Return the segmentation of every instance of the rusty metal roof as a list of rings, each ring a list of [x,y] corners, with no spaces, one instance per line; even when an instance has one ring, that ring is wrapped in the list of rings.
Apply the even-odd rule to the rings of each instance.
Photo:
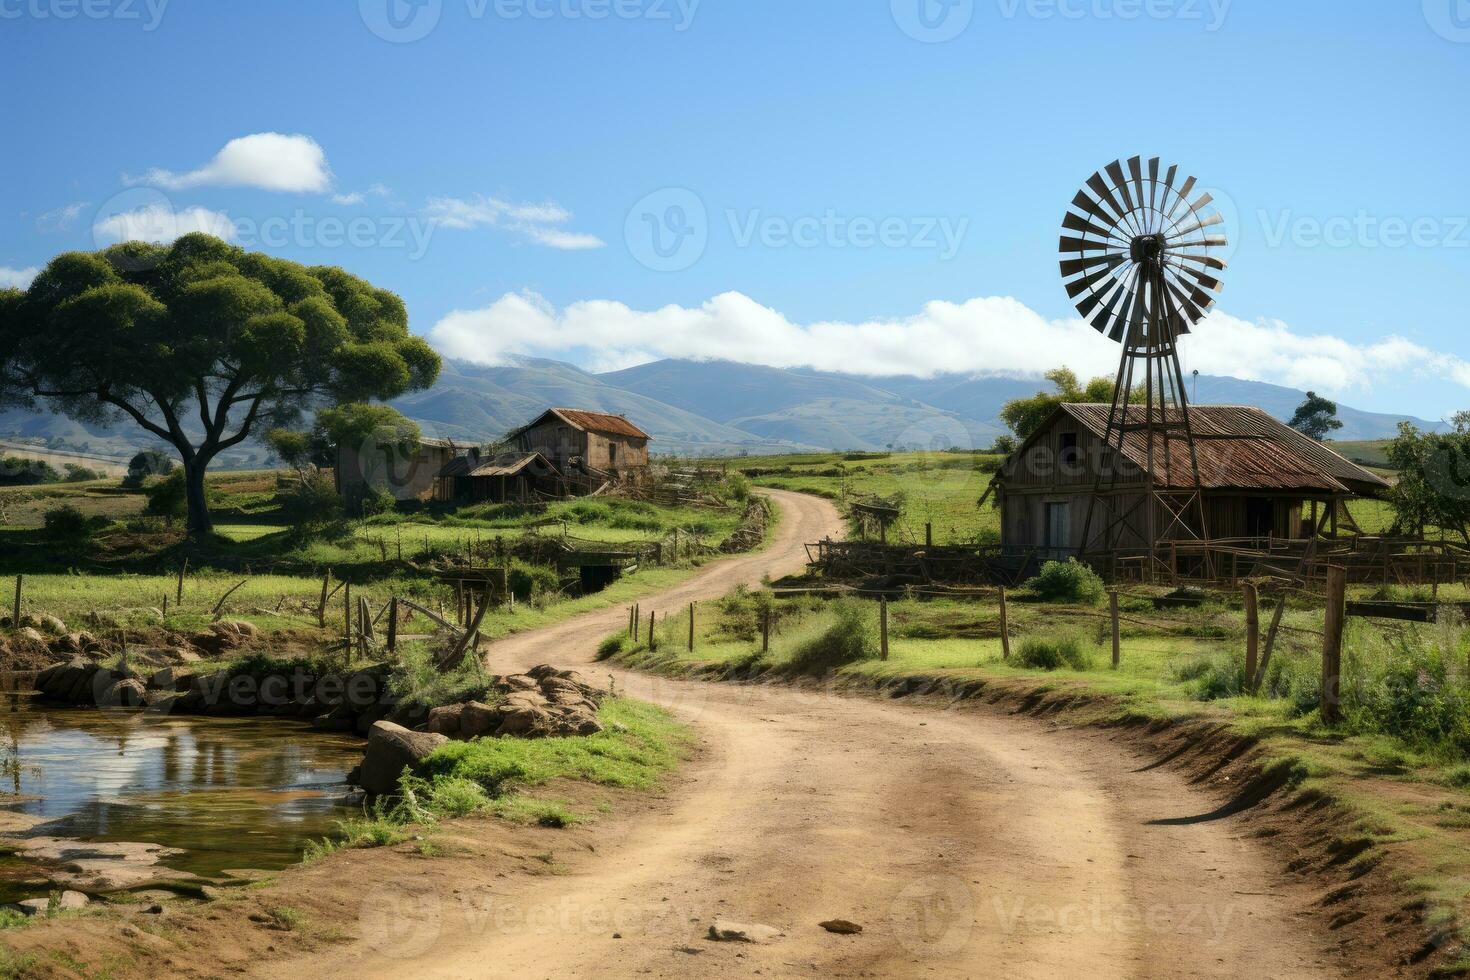
[[[521,453],[511,452],[483,458],[476,453],[454,459],[440,470],[438,476],[442,478],[459,477],[479,478],[484,477],[514,476],[535,465],[539,475],[547,475],[555,472],[550,463],[538,452]]]
[[[1190,406],[1189,417],[1201,484],[1208,489],[1272,489],[1364,493],[1374,493],[1388,488],[1388,482],[1253,406]],[[1166,463],[1164,438],[1156,435],[1153,446],[1153,474],[1156,482],[1164,486],[1188,486],[1193,483],[1188,444],[1177,432],[1168,439]],[[1060,409],[1100,438],[1105,435],[1111,406],[1107,404],[1063,404]],[[1148,442],[1146,433],[1134,430],[1125,433],[1121,453],[1140,470],[1147,468]]]
[[[552,414],[568,424],[580,430],[637,438],[650,439],[650,436],[623,416],[583,410],[563,408],[551,408],[546,414]]]

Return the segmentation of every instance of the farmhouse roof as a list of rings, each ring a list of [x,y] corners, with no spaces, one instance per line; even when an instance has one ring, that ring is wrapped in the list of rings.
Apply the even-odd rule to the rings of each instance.
[[[631,422],[625,416],[568,408],[550,408],[520,430],[534,428],[549,416],[554,417],[578,430],[636,438],[651,439],[649,435]]]
[[[1390,485],[1376,474],[1352,462],[1321,443],[1289,427],[1257,407],[1233,405],[1190,406],[1188,416],[1198,462],[1200,482],[1207,489],[1294,490],[1376,495]],[[1157,484],[1167,487],[1185,487],[1193,484],[1188,443],[1177,431],[1169,439],[1166,465],[1163,439],[1156,435],[1153,450],[1153,475]],[[1038,433],[1052,427],[1060,413],[1069,416],[1100,439],[1105,436],[1111,407],[1108,403],[1063,404]],[[1147,434],[1139,430],[1125,431],[1121,453],[1140,470],[1148,468]]]

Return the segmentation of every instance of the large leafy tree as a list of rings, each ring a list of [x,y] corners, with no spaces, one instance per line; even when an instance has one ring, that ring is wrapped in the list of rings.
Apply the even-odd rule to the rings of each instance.
[[[25,291],[0,290],[0,398],[29,403],[38,401],[80,420],[110,422],[124,417],[173,446],[184,468],[189,531],[198,534],[212,529],[204,491],[205,470],[220,453],[269,428],[292,426],[308,411],[335,404],[389,398],[433,384],[440,360],[424,340],[409,334],[406,308],[399,297],[333,266],[307,266],[238,248],[205,234],[190,234],[167,246],[128,242],[95,253],[73,252],[56,256]]]
[[[1318,441],[1322,441],[1332,432],[1343,428],[1343,423],[1336,418],[1338,407],[1336,403],[1309,390],[1304,401],[1297,408],[1293,417],[1288,424],[1293,428]]]

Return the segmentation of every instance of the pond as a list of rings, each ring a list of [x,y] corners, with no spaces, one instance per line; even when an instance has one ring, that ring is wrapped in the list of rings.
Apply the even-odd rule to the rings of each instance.
[[[33,708],[22,700],[0,705],[0,828],[13,839],[62,838],[91,842],[136,842],[178,849],[160,862],[176,877],[216,877],[232,869],[276,870],[299,861],[305,841],[333,834],[349,789],[345,774],[362,759],[362,740],[320,732],[303,723],[270,718],[222,718],[157,716],[138,712]],[[0,857],[0,903],[47,893],[34,864],[19,856]]]

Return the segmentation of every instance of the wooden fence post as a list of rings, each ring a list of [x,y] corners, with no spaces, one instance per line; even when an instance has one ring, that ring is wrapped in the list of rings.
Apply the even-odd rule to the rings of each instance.
[[[352,621],[351,588],[350,583],[344,583],[344,631],[343,635],[347,656],[350,660],[352,653]]]
[[[1109,594],[1109,601],[1111,625],[1112,653],[1112,667],[1115,671],[1120,667],[1121,653],[1119,607],[1119,597],[1117,589],[1110,589]]]
[[[188,558],[185,557],[180,567],[177,580],[176,599],[176,605],[182,605],[182,599],[184,582],[188,566]]]
[[[765,609],[762,615],[762,653],[768,653],[770,646],[771,616],[771,609]]]
[[[630,606],[629,613],[628,635],[630,639],[636,639],[636,605]]]
[[[164,618],[166,619],[168,614],[168,596],[166,592],[162,597],[162,613]]]
[[[390,598],[388,614],[387,637],[386,643],[388,652],[392,653],[396,651],[398,617],[398,600],[396,596]]]
[[[1008,660],[1010,655],[1010,642],[1008,632],[1008,619],[1007,612],[1006,591],[1004,586],[999,586],[999,609],[1000,635],[1004,660]]]
[[[318,610],[319,627],[325,628],[325,618],[326,606],[329,595],[328,591],[331,573],[329,569],[324,577],[319,601]]]
[[[688,650],[692,653],[695,647],[695,602],[690,602],[689,608]]]
[[[1329,566],[1327,572],[1327,604],[1323,635],[1322,689],[1320,713],[1324,723],[1335,724],[1341,720],[1341,650],[1343,634],[1345,607],[1346,570],[1340,566]]]
[[[932,548],[933,544],[932,526],[932,522],[926,522],[925,527],[925,544],[926,548]]]
[[[635,603],[633,607],[633,623],[632,638],[635,643],[639,640],[640,636],[641,620],[641,604]]]
[[[656,619],[656,611],[651,611],[649,621],[648,634],[649,648],[650,652],[656,652],[657,646],[657,642],[655,633]]]
[[[889,658],[888,603],[887,598],[883,596],[880,600],[880,643],[881,659],[886,662]]]
[[[1245,686],[1248,692],[1254,693],[1255,678],[1258,672],[1259,632],[1259,618],[1258,591],[1256,585],[1248,582],[1243,585],[1243,596],[1246,632],[1245,675]]]
[[[23,581],[23,574],[17,574],[15,584],[12,622],[11,624],[13,629],[19,630],[21,626],[22,593]]]

